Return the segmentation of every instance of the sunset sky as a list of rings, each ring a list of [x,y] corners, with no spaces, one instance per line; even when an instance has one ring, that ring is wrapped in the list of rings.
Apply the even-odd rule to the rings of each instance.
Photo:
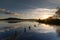
[[[50,16],[54,15],[54,14],[56,11],[56,7],[60,7],[60,0],[0,0],[0,18],[12,17],[23,18],[35,18],[33,19],[38,18],[36,19],[40,18],[43,19],[41,18],[46,18]],[[7,12],[9,13],[4,13]],[[1,13],[1,11],[2,11],[2,12]]]

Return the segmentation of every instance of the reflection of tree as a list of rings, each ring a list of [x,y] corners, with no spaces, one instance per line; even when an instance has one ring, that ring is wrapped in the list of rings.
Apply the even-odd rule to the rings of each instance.
[[[57,18],[60,18],[60,8],[58,6],[57,10],[58,9],[55,14],[56,19]],[[59,37],[60,35],[60,27],[58,27],[56,31],[58,34]]]
[[[60,28],[59,26],[56,30],[56,31],[59,37],[60,35]]]

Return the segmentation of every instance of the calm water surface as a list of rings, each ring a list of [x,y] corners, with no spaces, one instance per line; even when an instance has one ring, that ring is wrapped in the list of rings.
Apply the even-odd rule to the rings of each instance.
[[[1,20],[0,25],[0,40],[7,40],[5,39],[12,40],[60,40],[60,26],[53,25],[43,24],[36,22],[28,22],[28,21],[16,23],[12,23],[2,22]]]

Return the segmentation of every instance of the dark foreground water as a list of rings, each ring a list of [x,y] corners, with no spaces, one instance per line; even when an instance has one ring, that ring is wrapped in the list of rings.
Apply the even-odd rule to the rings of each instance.
[[[52,25],[43,24],[35,22],[27,22],[26,20],[26,22],[12,23],[2,22],[1,20],[0,25],[0,40],[60,40],[60,26]]]

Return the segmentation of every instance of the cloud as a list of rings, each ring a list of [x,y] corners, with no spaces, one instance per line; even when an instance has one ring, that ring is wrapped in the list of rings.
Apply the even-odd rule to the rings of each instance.
[[[46,16],[53,16],[55,14],[56,10],[57,9],[53,9],[41,8],[38,8],[34,9],[29,9],[22,13],[25,13],[20,17],[27,18],[38,18],[36,19],[41,18],[42,18]]]
[[[10,15],[17,16],[21,15],[20,14],[16,12],[11,12]]]
[[[59,4],[60,6],[60,0],[47,0],[47,1],[58,5]]]
[[[0,12],[6,12],[6,9],[4,9],[0,8]]]
[[[9,10],[0,8],[1,15],[2,13],[8,15],[6,14],[16,16],[20,15],[20,14],[16,12],[12,12]]]
[[[6,9],[0,8],[0,12],[4,12],[5,14],[9,14],[10,11]]]
[[[29,9],[25,12],[28,14],[30,13],[31,14],[51,14],[56,12],[56,9],[52,9],[42,8],[37,8],[35,9]]]
[[[47,15],[50,16],[54,14],[56,10],[57,9],[53,9],[41,8],[37,8],[33,9],[26,9],[28,10],[21,12],[23,13],[12,12],[5,9],[3,9],[5,10],[1,12],[5,12],[3,13],[7,15],[6,18],[9,14],[10,17],[14,17],[23,18],[41,18]]]
[[[9,0],[9,1],[8,0],[5,0],[5,1],[0,1],[0,7],[6,8],[6,9],[14,10],[15,11],[15,10],[20,10],[20,11],[26,10],[26,9],[35,9],[35,8],[56,8],[57,7],[57,5],[59,6],[60,5],[60,1],[59,0],[15,0],[15,1]],[[5,2],[6,1],[6,2]],[[59,4],[59,5],[58,4]]]

